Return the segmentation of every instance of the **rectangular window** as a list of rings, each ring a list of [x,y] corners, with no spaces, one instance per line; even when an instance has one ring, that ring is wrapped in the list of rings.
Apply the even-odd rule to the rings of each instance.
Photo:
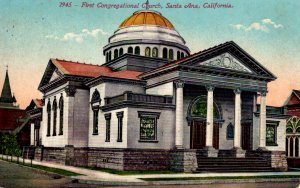
[[[123,126],[123,118],[124,112],[118,112],[116,113],[118,120],[118,133],[117,142],[122,142],[122,134],[123,130],[122,132]]]
[[[278,146],[277,141],[277,128],[279,124],[279,122],[277,121],[267,121],[266,128],[266,146]]]
[[[157,142],[157,119],[159,119],[160,113],[154,112],[150,112],[138,111],[138,113],[140,120],[140,142]]]
[[[93,135],[98,135],[98,114],[99,110],[97,109],[93,109]]]
[[[105,141],[108,142],[110,142],[110,134],[111,120],[111,113],[107,113],[109,114],[105,114],[106,126],[106,137]]]

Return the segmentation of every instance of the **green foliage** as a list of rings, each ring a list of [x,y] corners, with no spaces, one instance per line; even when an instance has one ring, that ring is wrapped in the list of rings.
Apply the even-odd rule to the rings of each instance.
[[[22,151],[17,141],[17,135],[13,134],[2,134],[0,138],[1,140],[1,148],[2,152],[3,152],[8,155],[20,156],[22,152]]]

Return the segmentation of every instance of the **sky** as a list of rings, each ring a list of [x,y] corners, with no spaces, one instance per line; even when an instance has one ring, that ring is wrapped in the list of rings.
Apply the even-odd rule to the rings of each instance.
[[[103,64],[105,59],[102,52],[103,48],[107,43],[109,38],[118,27],[120,23],[134,12],[143,9],[142,5],[146,1],[130,0],[132,1],[118,0],[111,1],[105,0],[77,1],[45,0],[40,1],[34,0],[0,0],[0,89],[2,90],[5,75],[6,65],[8,65],[11,87],[21,108],[27,108],[32,98],[41,98],[42,94],[37,89],[50,57],[95,64]],[[151,6],[160,3],[161,7],[151,9],[161,12],[163,16],[169,19],[176,29],[185,40],[192,54],[227,41],[234,41],[278,78],[269,84],[267,99],[267,105],[281,106],[293,89],[300,89],[300,10],[300,1],[270,0],[233,1],[229,0],[206,1],[200,0],[177,1],[149,0]],[[97,3],[108,4],[139,4],[139,8],[96,8]],[[209,3],[230,4],[233,8],[202,8]],[[183,8],[166,8],[168,2],[173,5],[180,4]],[[94,7],[81,7],[83,2],[94,3]],[[187,4],[199,5],[200,8],[184,8]]]

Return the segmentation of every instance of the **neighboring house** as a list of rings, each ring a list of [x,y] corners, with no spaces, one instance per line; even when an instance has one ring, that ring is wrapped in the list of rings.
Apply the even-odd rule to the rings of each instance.
[[[56,59],[50,59],[38,89],[43,93],[44,107],[33,101],[28,109],[36,111],[43,118],[33,130],[35,135],[38,128],[42,145],[36,148],[37,159],[78,166],[89,166],[122,170],[161,170],[168,169],[180,171],[256,171],[287,170],[285,152],[285,122],[280,115],[268,115],[266,106],[267,84],[277,78],[234,42],[227,42],[191,55],[185,41],[175,29],[171,22],[156,11],[143,10],[136,12],[124,21],[109,39],[109,43],[102,49],[107,62],[101,66]],[[260,94],[260,105],[257,111],[256,99]]]
[[[286,132],[286,153],[289,166],[294,167],[300,167],[300,91],[298,90],[293,90],[290,95],[287,99],[284,104],[285,113],[291,116],[293,116],[287,121]]]
[[[6,73],[0,99],[0,134],[9,134],[13,133],[18,135],[18,142],[21,147],[25,146],[29,146],[30,134],[30,127],[26,126],[28,121],[25,110],[19,109],[19,107],[16,102],[17,102],[15,96],[12,95],[10,83],[9,79],[8,70],[6,70]]]

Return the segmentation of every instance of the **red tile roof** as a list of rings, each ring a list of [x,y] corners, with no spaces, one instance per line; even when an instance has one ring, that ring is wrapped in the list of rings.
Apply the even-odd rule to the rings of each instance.
[[[82,63],[63,60],[55,59],[51,59],[51,60],[55,66],[65,74],[70,75],[80,76],[93,77],[97,77],[102,76],[118,78],[130,79],[139,80],[138,76],[144,72],[135,71],[131,70],[115,71],[113,71],[111,67],[95,65]]]
[[[17,122],[17,119],[20,118],[24,117],[26,114],[25,110],[15,109],[8,109],[0,108],[0,132],[3,131],[11,131],[15,129],[17,127],[23,124],[21,123],[23,122]]]

